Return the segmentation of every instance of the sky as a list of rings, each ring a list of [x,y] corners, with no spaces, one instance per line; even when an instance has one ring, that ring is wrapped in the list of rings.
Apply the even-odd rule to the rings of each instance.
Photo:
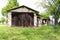
[[[43,12],[45,10],[41,7],[37,8],[35,2],[36,4],[37,0],[16,0],[18,1],[20,6],[23,5],[25,5],[38,11]],[[2,8],[5,7],[8,2],[8,0],[0,0],[0,19],[2,17],[1,12]]]
[[[4,5],[5,7],[8,1],[6,0],[0,0],[0,19],[2,17],[1,13],[2,7],[3,9]]]

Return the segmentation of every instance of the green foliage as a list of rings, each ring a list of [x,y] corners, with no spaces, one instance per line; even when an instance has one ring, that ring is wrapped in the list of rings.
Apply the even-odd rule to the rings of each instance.
[[[8,1],[7,5],[3,8],[2,9],[2,15],[8,17],[7,10],[20,6],[19,5],[17,1],[18,0],[8,0]]]
[[[0,19],[0,23],[4,24],[5,20],[5,18],[3,17],[1,18]]]
[[[52,4],[50,4],[50,6],[48,8],[48,13],[52,14],[53,15],[54,15],[55,20],[55,24],[59,23],[58,22],[58,19],[60,15],[60,0],[54,0]]]
[[[2,9],[2,15],[7,18],[8,16],[7,10],[18,7],[19,5],[17,1],[18,0],[8,0],[8,1],[7,5],[3,8]],[[3,20],[7,23],[8,21],[8,19]],[[1,23],[3,21],[2,19]]]
[[[44,26],[32,28],[26,28],[28,27],[23,28],[19,27],[21,28],[17,27],[10,27],[4,26],[0,26],[0,40],[60,40],[60,29],[58,28],[55,29],[54,26]]]
[[[8,22],[8,18],[2,17],[0,19],[0,23],[3,24],[7,24]]]
[[[57,0],[54,0],[54,2],[49,6],[48,11],[55,16],[55,18],[60,15],[59,10],[60,10],[60,5],[59,5],[60,3],[59,2],[60,2],[60,0],[57,1]],[[59,6],[58,5],[59,5]]]
[[[46,18],[50,18],[49,17],[50,14],[46,13],[41,13],[40,15],[42,19]]]
[[[55,20],[55,24],[58,24],[58,19],[60,15],[60,0],[52,0],[53,2],[53,3],[49,1],[51,0],[47,0],[49,2],[46,2],[46,0],[43,0],[43,2],[41,4],[39,1],[41,0],[38,0],[37,5],[38,3],[38,8],[40,5],[44,6],[42,7],[47,9],[47,13],[50,14],[54,15]],[[46,5],[47,4],[49,5]]]

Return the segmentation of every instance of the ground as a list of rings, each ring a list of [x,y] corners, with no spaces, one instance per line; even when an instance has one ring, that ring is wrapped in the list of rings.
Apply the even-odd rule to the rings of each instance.
[[[0,40],[60,40],[60,28],[53,26],[47,26],[35,27],[31,28],[30,26],[30,28],[26,28],[25,26],[25,28],[19,27],[9,27],[6,25],[3,26],[2,24],[0,27]]]

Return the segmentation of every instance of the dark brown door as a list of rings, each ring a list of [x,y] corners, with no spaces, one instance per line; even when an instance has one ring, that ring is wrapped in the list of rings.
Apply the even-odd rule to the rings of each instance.
[[[30,26],[34,26],[34,17],[33,13],[25,12],[19,12],[18,14],[18,12],[12,15],[13,16],[12,21],[12,25],[17,26],[28,26],[26,27]]]
[[[19,21],[18,20],[18,15],[16,13],[12,13],[12,21],[11,19],[12,23],[12,26],[18,26],[19,22],[18,24]]]
[[[34,26],[34,19],[33,21],[34,17],[32,13],[20,13],[19,16],[19,26]]]
[[[26,13],[26,18],[25,16],[26,20],[26,26],[34,26],[34,21],[33,14],[31,13]]]
[[[20,13],[19,16],[19,26],[25,26],[25,22],[26,18],[25,20],[25,14],[24,13]]]

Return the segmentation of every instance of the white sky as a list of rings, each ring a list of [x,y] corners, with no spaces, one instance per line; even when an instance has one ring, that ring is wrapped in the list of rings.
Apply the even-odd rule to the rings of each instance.
[[[8,1],[6,0],[0,0],[0,19],[2,17],[1,13],[1,9],[6,5]]]
[[[37,0],[18,0],[20,6],[21,5],[25,5],[29,7],[39,11],[41,12],[45,11],[44,10],[42,7],[38,8],[37,9],[35,4]],[[6,6],[6,5],[8,1],[9,0],[0,0],[0,19],[2,17],[1,13],[1,9],[5,6]]]

